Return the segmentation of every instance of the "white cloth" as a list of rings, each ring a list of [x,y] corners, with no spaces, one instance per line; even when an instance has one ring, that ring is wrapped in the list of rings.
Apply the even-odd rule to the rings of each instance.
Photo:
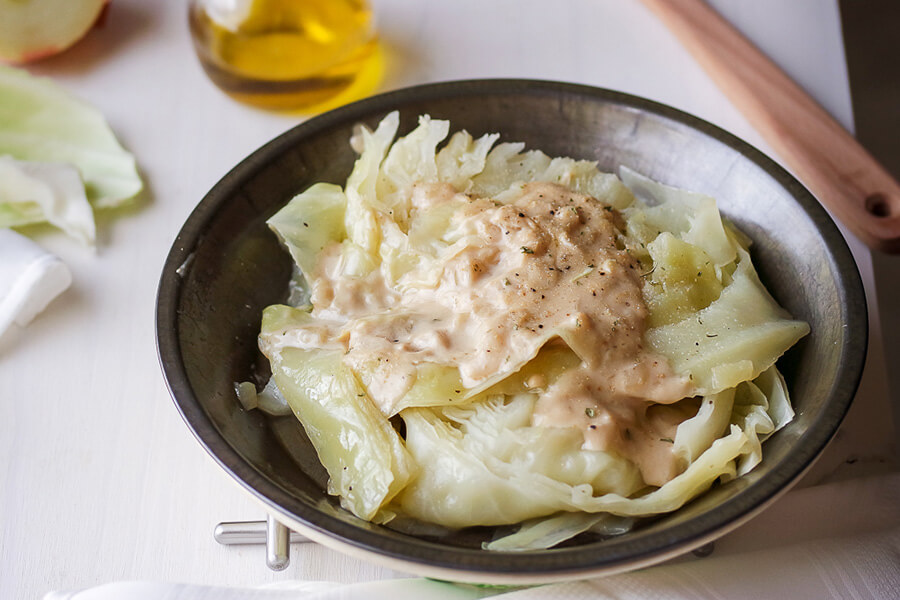
[[[43,600],[357,600],[473,600],[496,594],[496,589],[462,586],[426,579],[396,579],[354,584],[343,584],[327,582],[305,582],[293,581],[253,588],[233,588],[179,584],[167,584],[144,582],[124,582],[109,584],[80,591],[54,592],[45,596]]]
[[[293,582],[254,588],[234,588],[134,582],[117,583],[75,592],[58,592],[47,595],[44,600],[315,600],[473,600],[490,596],[499,600],[755,600],[771,598],[830,600],[895,600],[900,594],[900,472],[795,490],[757,518],[759,522],[750,534],[738,530],[719,541],[711,557],[676,561],[640,571],[582,581],[516,589],[453,585],[425,579],[400,579],[348,585],[320,582]]]
[[[46,251],[28,238],[8,229],[0,229],[0,335],[14,322],[21,326],[25,326],[57,296],[70,286],[72,280],[71,273],[67,266],[56,256]]]

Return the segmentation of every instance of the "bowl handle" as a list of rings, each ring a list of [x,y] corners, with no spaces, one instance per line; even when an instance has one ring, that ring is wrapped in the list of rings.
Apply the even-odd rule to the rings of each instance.
[[[274,519],[271,515],[267,515],[266,521],[244,521],[219,523],[214,529],[214,539],[222,545],[266,544],[266,561],[269,568],[276,571],[284,570],[290,564],[290,543],[307,543],[312,541],[292,530]]]

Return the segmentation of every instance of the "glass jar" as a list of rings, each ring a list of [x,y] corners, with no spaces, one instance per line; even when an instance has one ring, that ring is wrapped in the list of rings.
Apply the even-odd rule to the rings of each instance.
[[[239,101],[269,109],[317,112],[360,98],[371,93],[379,83],[383,70],[383,59],[373,27],[371,8],[366,0],[189,0],[189,22],[195,50],[206,73],[217,86]]]

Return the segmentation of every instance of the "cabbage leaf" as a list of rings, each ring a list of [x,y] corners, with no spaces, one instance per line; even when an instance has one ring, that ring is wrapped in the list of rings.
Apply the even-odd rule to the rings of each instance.
[[[340,496],[343,506],[362,519],[384,522],[394,515],[382,509],[406,484],[412,475],[413,466],[398,434],[372,403],[354,375],[340,360],[340,353],[327,350],[309,350],[287,347],[268,354],[275,382],[304,428],[329,476],[328,493]],[[286,306],[271,306],[263,312],[262,335],[283,330],[286,326],[303,320],[306,313]]]
[[[87,246],[95,242],[96,232],[92,209],[87,199],[79,173],[72,165],[61,163],[50,163],[15,160],[7,156],[0,156],[0,223],[19,223],[43,220],[61,229]]]
[[[317,257],[328,244],[342,241],[346,236],[344,217],[347,205],[347,198],[340,186],[323,183],[318,183],[299,194],[267,221],[268,226],[276,233],[306,278],[312,276]]]
[[[675,322],[648,329],[646,338],[651,347],[668,358],[676,372],[690,375],[700,394],[713,394],[753,379],[770,367],[790,347],[809,332],[809,326],[805,322],[794,320],[777,304],[759,280],[746,251],[738,247],[739,260],[731,283],[722,289],[720,296],[708,306]]]
[[[21,161],[72,165],[80,175],[87,200],[93,208],[114,207],[135,196],[142,188],[134,158],[122,148],[99,111],[72,96],[48,79],[33,77],[23,70],[0,65],[0,156],[8,156]],[[5,197],[0,205],[0,227],[11,227],[50,220],[45,205],[29,200],[12,202]],[[82,238],[87,233],[79,217],[65,228],[76,237]],[[52,211],[56,217],[68,211]]]

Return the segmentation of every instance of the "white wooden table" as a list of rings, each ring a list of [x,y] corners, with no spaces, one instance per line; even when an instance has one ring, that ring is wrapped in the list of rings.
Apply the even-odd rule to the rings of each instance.
[[[71,265],[75,285],[26,329],[13,329],[0,339],[0,598],[37,598],[49,590],[133,579],[251,585],[291,578],[348,581],[393,577],[401,574],[350,559],[317,545],[294,545],[292,566],[278,574],[265,568],[263,547],[220,547],[211,532],[218,521],[263,518],[260,508],[211,461],[189,433],[168,396],[156,358],[154,326],[155,292],[164,258],[181,224],[206,191],[243,157],[299,119],[260,111],[230,101],[206,79],[191,50],[184,1],[114,0],[104,27],[65,54],[32,67],[34,73],[49,76],[102,110],[124,145],[135,154],[149,190],[138,207],[101,216],[98,251],[94,253],[50,231],[35,238]],[[390,60],[382,91],[437,80],[491,77],[519,77],[563,80],[612,88],[664,102],[716,123],[768,152],[768,147],[666,30],[637,0],[459,0],[452,2],[373,0]],[[837,8],[834,0],[717,0],[713,3],[843,123],[851,127],[852,117]],[[880,331],[873,287],[878,279],[868,250],[850,238],[869,293],[874,338],[860,396],[837,440],[805,481],[807,485],[882,468],[893,438],[888,400],[881,340],[900,333]]]

